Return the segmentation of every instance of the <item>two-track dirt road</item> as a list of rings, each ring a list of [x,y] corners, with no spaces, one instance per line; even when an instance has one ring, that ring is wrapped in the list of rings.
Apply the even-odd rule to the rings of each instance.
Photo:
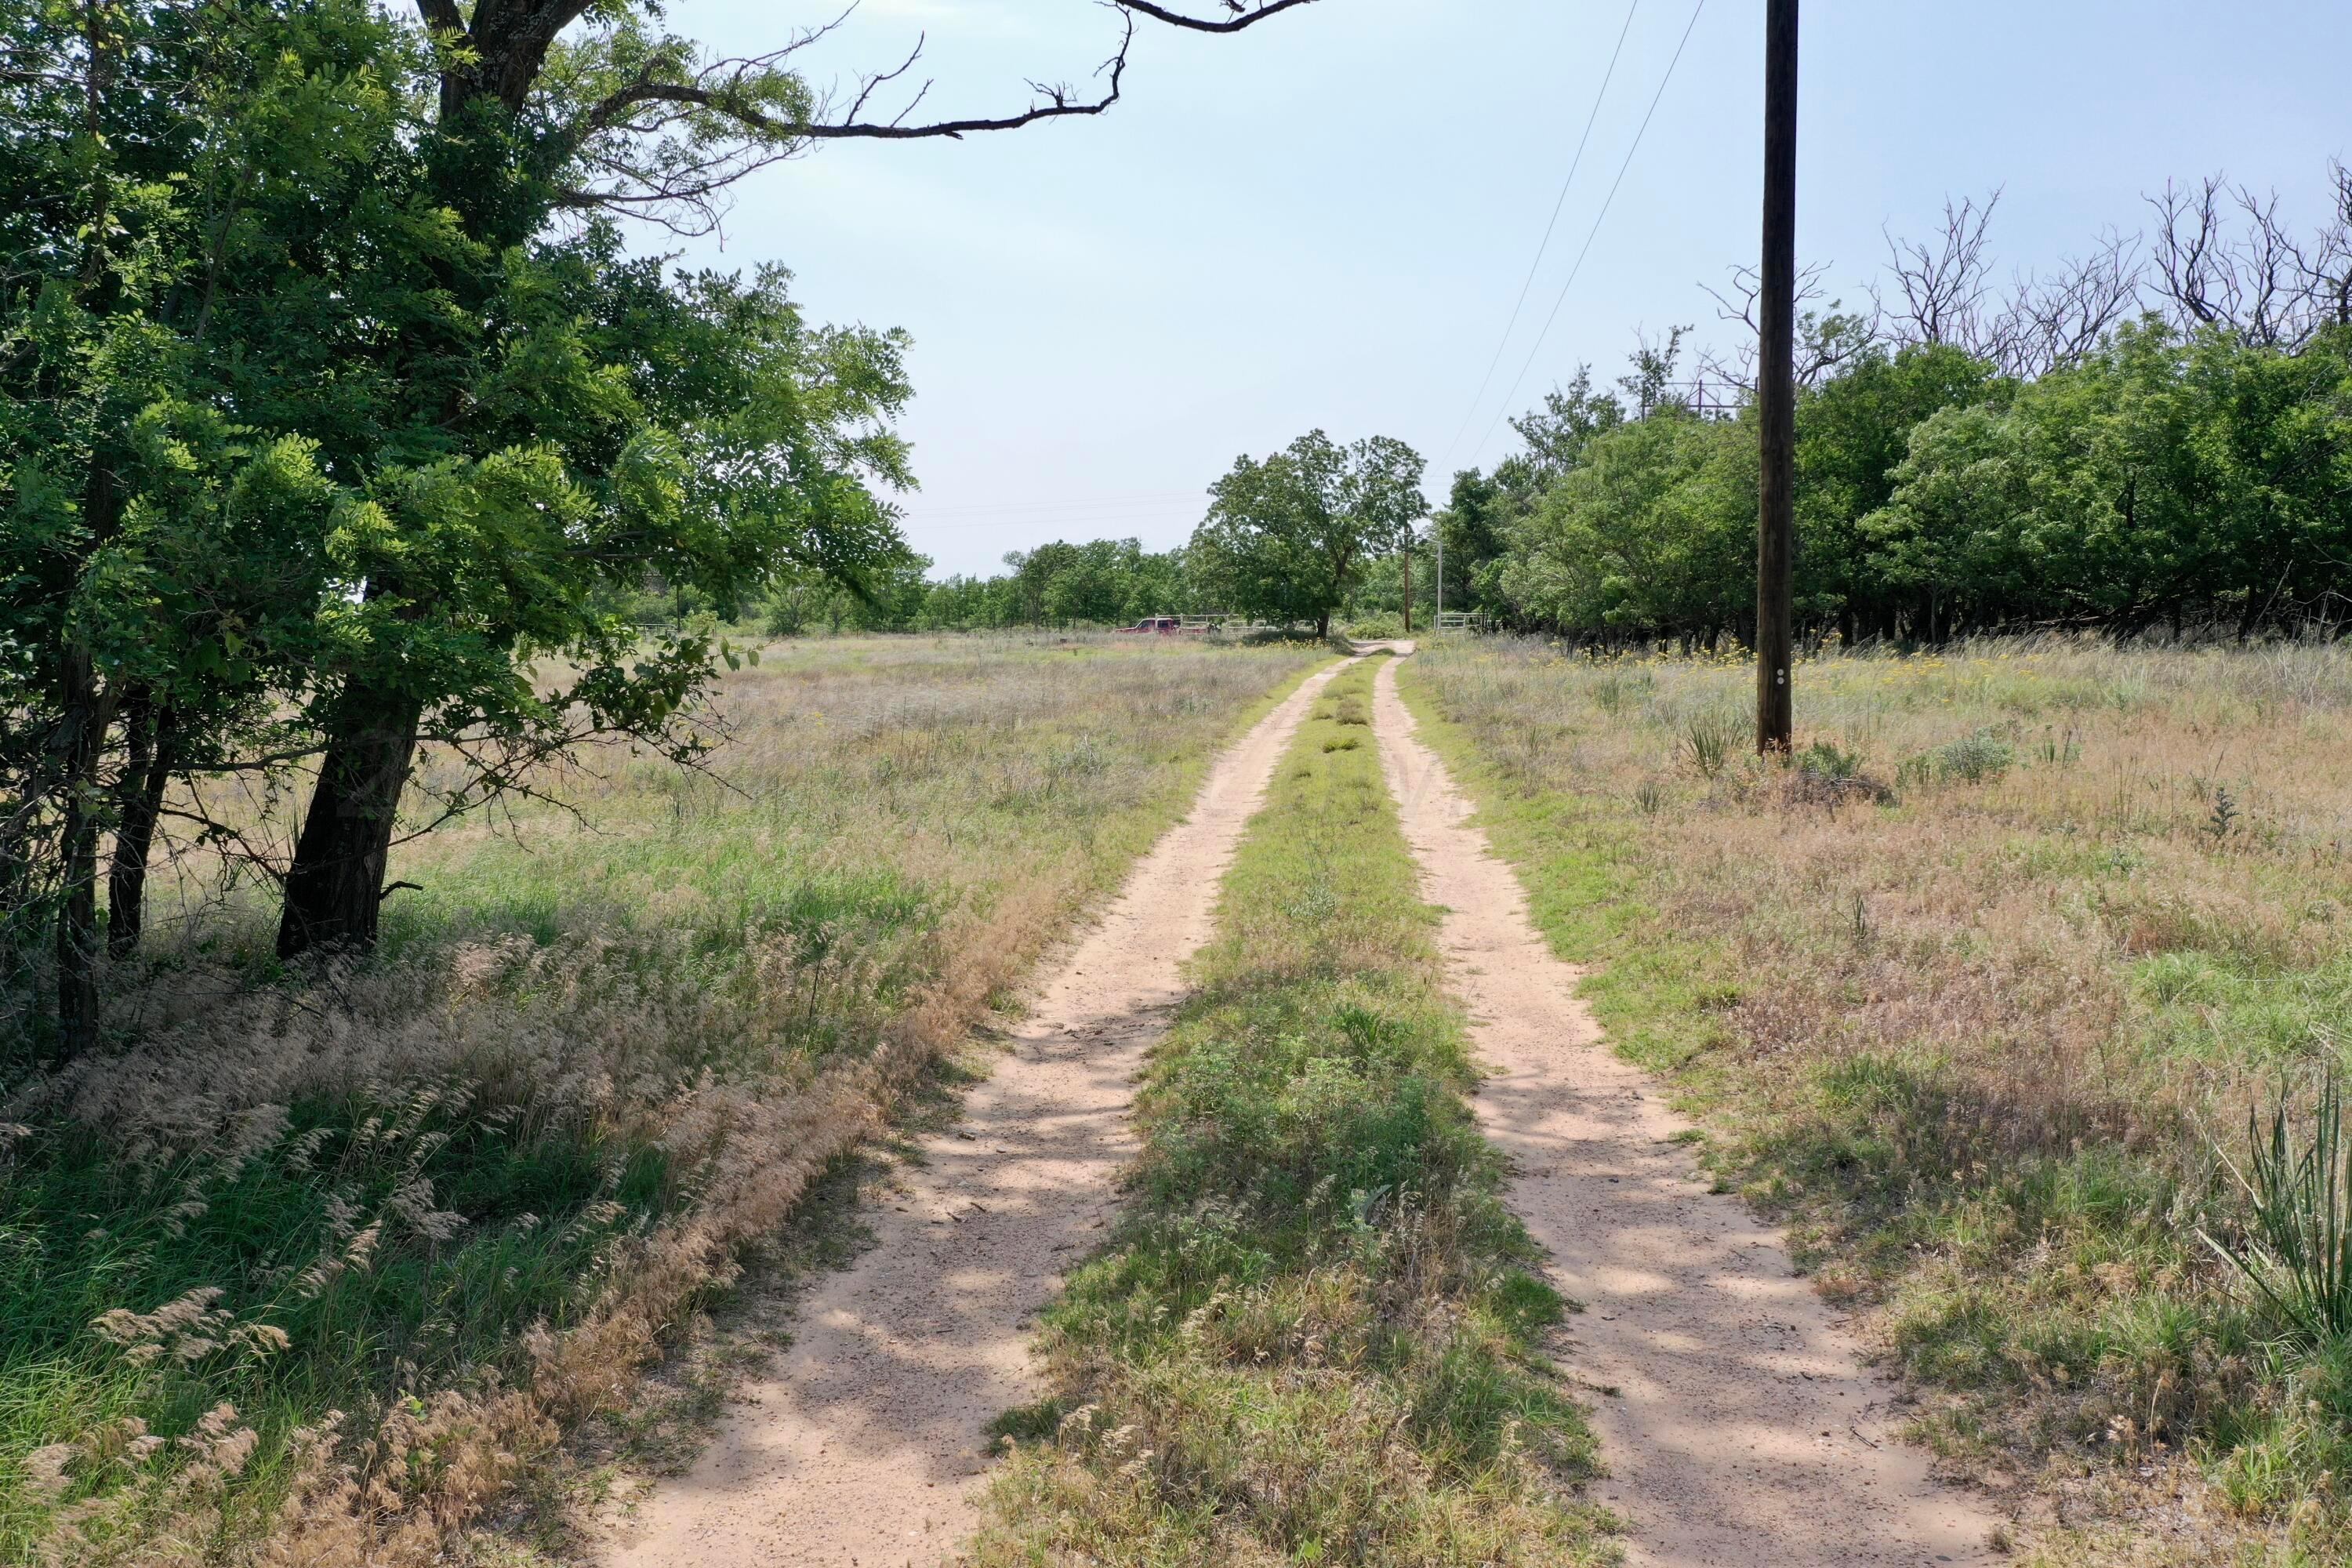
[[[610,1568],[891,1568],[940,1563],[971,1532],[991,1420],[1036,1395],[1025,1356],[1033,1315],[1055,1294],[1062,1270],[1097,1238],[1113,1200],[1116,1173],[1133,1152],[1127,1116],[1142,1056],[1182,994],[1180,964],[1207,939],[1221,875],[1288,741],[1336,666],[1315,675],[1217,759],[1192,812],[1135,867],[1118,898],[1063,958],[990,1078],[971,1091],[956,1128],[924,1141],[898,1202],[870,1216],[877,1241],[851,1268],[824,1280],[801,1305],[792,1346],[770,1373],[743,1386],[719,1435],[687,1475],[658,1486],[604,1554]]]
[[[1466,820],[1470,808],[1416,733],[1390,662],[1378,674],[1373,716],[1384,769],[1432,900],[1444,909],[1442,940],[1488,1076],[1475,1102],[1483,1129],[1514,1163],[1510,1200],[1550,1254],[1556,1283],[1587,1309],[1572,1321],[1569,1367],[1591,1389],[1608,1477],[1598,1492],[1629,1520],[1628,1558],[1649,1568],[1826,1568],[1985,1563],[1997,1518],[1969,1495],[1936,1483],[1922,1455],[1897,1441],[1891,1386],[1863,1371],[1856,1344],[1793,1268],[1780,1238],[1733,1198],[1709,1195],[1674,1135],[1683,1129],[1644,1074],[1608,1052],[1575,990],[1577,972],[1554,957],[1532,925],[1517,879]],[[925,1141],[898,1201],[873,1216],[877,1245],[805,1300],[788,1355],[751,1385],[689,1474],[657,1488],[604,1555],[609,1568],[930,1568],[952,1558],[971,1531],[990,1420],[1036,1396],[1026,1352],[1034,1316],[1108,1221],[1118,1171],[1133,1152],[1127,1117],[1143,1056],[1181,994],[1181,963],[1208,938],[1218,881],[1293,732],[1335,668],[1311,679],[1217,761],[1192,814],[1139,862],[1117,902],[1067,953],[991,1078],[971,1090],[956,1128]]]

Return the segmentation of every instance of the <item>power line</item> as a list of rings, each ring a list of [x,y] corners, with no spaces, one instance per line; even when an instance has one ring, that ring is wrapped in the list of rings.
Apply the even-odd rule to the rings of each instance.
[[[1471,456],[1474,460],[1502,423],[1519,387],[1538,356],[1576,279],[1630,166],[1704,9],[1706,0],[1697,0],[1692,16],[1604,201],[1548,318],[1517,376],[1507,393],[1500,410]]]
[[[1530,266],[1495,351],[1460,424],[1448,445],[1441,469],[1448,464],[1476,413],[1522,311],[1590,141],[1591,134],[1641,1],[1633,0],[1598,89],[1580,139]]]

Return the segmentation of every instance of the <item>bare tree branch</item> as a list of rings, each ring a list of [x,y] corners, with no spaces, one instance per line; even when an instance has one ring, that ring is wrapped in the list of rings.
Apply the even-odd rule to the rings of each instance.
[[[893,84],[904,81],[924,56],[923,37],[894,68],[863,75],[839,101],[825,94],[810,100],[787,65],[791,58],[834,33],[847,15],[798,34],[780,50],[697,64],[676,51],[656,54],[582,110],[557,141],[579,173],[561,197],[567,207],[622,209],[684,234],[706,233],[719,223],[725,189],[753,171],[831,141],[959,140],[972,134],[1013,131],[1051,120],[1102,115],[1119,101],[1139,18],[1177,28],[1219,35],[1236,32],[1313,0],[1221,0],[1228,16],[1205,18],[1152,0],[1105,0],[1122,18],[1118,46],[1094,74],[1101,88],[1084,93],[1067,82],[1030,81],[1031,101],[1017,112],[919,121],[913,118],[934,85],[926,79],[894,112],[880,113],[877,101]],[[551,15],[566,14],[582,0],[500,0],[499,19],[552,6]],[[483,39],[488,0],[472,27],[477,46]],[[448,6],[455,0],[418,0],[420,5]]]
[[[2144,270],[2139,235],[2126,236],[2111,228],[2101,236],[2089,255],[2068,258],[2048,278],[2029,271],[2018,277],[2011,300],[1995,324],[1996,360],[2007,374],[2032,378],[2080,362],[2095,350],[2114,326],[2139,304]]]
[[[1988,359],[1996,346],[1982,308],[1989,289],[1989,264],[1985,252],[1989,225],[2002,193],[1996,188],[1979,207],[1974,197],[1965,198],[1956,206],[1947,199],[1941,235],[1933,242],[1898,241],[1888,232],[1889,268],[1904,298],[1896,320],[1911,341],[1954,345]]]
[[[2352,326],[2352,168],[2339,160],[2331,162],[2334,216],[2315,246],[2312,270],[2315,282],[2315,297],[2325,318],[2338,326]]]
[[[1874,298],[1868,313],[1844,313],[1840,300],[1831,300],[1826,310],[1800,310],[1794,375],[1801,385],[1814,386],[1884,340],[1883,310]],[[1755,346],[1759,329],[1757,305],[1761,281],[1756,268],[1744,265],[1732,268],[1728,293],[1704,283],[1700,287],[1718,303],[1718,320],[1743,323],[1748,330],[1728,359],[1711,349],[1701,355],[1700,367],[1709,375],[1748,394],[1753,395]],[[1799,270],[1794,299],[1800,307],[1824,295],[1822,282],[1831,268],[1828,263],[1812,263]]]
[[[2296,350],[2326,324],[2352,320],[2352,178],[2339,163],[2333,165],[2332,219],[2307,245],[2294,237],[2279,213],[2279,197],[2213,175],[2186,190],[2168,182],[2162,194],[2147,198],[2158,218],[2154,239],[2152,279],[2178,326],[2220,328],[2252,344]]]
[[[1231,16],[1222,19],[1201,19],[1147,0],[1112,0],[1120,10],[1142,15],[1178,28],[1212,33],[1232,33],[1243,30],[1284,11],[1313,2],[1310,0],[1260,0],[1255,5],[1245,5],[1238,0],[1222,0]]]

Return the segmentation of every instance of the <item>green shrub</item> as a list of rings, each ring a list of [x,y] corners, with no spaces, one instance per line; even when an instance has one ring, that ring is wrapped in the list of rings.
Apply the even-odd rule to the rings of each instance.
[[[1905,783],[1956,781],[1975,784],[1998,781],[2015,762],[2015,747],[1992,729],[1979,729],[1906,760],[1898,770],[1898,780]]]

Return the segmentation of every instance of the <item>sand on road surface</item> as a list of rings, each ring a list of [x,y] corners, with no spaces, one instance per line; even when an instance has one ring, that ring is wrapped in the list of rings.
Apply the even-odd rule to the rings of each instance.
[[[1390,661],[1377,677],[1373,723],[1405,834],[1423,868],[1423,897],[1444,910],[1441,939],[1453,979],[1472,1014],[1474,1045],[1486,1078],[1475,1102],[1481,1127],[1513,1164],[1507,1199],[1550,1256],[1556,1285],[1586,1309],[1570,1319],[1570,1369],[1596,1390],[1593,1422],[1609,1474],[1594,1491],[1628,1519],[1628,1560],[1654,1568],[1802,1568],[1991,1563],[1989,1536],[2000,1521],[1976,1495],[1936,1482],[1925,1455],[1899,1440],[1894,1385],[1864,1370],[1857,1343],[1793,1267],[1780,1237],[1732,1196],[1710,1194],[1676,1133],[1685,1129],[1644,1072],[1612,1054],[1575,990],[1580,971],[1556,958],[1533,925],[1518,880],[1466,820],[1471,808],[1418,734]]]
[[[822,1281],[799,1306],[791,1347],[770,1371],[746,1383],[716,1437],[686,1475],[659,1483],[607,1544],[610,1568],[927,1568],[950,1556],[976,1526],[976,1485],[986,1468],[989,1423],[1007,1409],[1039,1398],[1026,1352],[1034,1314],[1058,1293],[1062,1272],[1099,1241],[1113,1207],[1116,1173],[1136,1151],[1127,1123],[1137,1072],[1183,991],[1181,964],[1209,938],[1220,878],[1289,740],[1337,665],[1315,674],[1217,759],[1190,813],[1134,868],[1118,899],[1063,957],[988,1079],[970,1091],[959,1123],[922,1141],[900,1196],[869,1216],[877,1241],[852,1267]]]

